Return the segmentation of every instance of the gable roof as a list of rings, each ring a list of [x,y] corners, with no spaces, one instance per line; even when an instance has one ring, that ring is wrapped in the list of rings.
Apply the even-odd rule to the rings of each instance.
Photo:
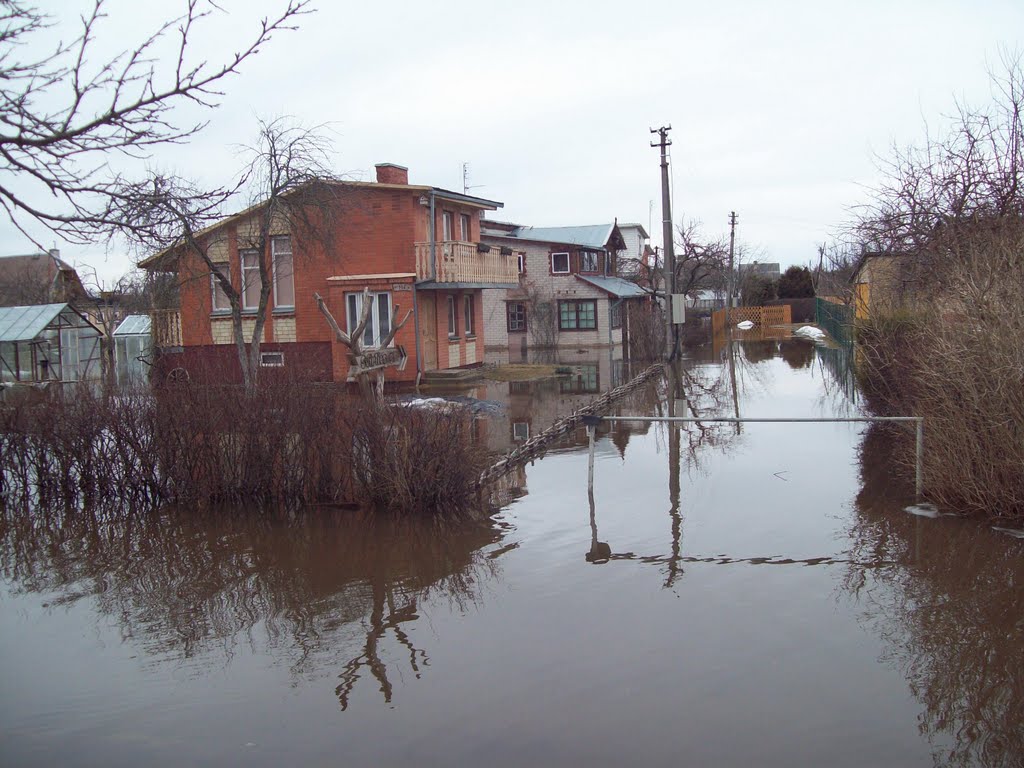
[[[0,308],[0,342],[11,342],[30,341],[40,334],[44,329],[69,306],[65,303],[7,307]]]
[[[353,181],[323,181],[309,183],[289,190],[283,194],[282,198],[289,197],[316,184],[321,184],[327,187],[357,190],[368,189],[382,189],[426,193],[431,193],[434,197],[455,202],[463,203],[486,210],[495,210],[504,207],[504,203],[436,187],[419,185]],[[263,200],[236,213],[225,216],[195,233],[195,239],[200,239],[219,229],[232,223],[241,221],[263,208],[269,201]],[[183,246],[180,242],[163,249],[141,260],[138,264],[139,268],[161,270],[162,263],[167,261]]]
[[[57,250],[49,252],[0,256],[0,295],[11,291],[16,295],[20,295],[23,301],[28,298],[20,288],[31,286],[50,292],[53,288],[59,275],[64,274],[66,282],[63,287],[71,294],[84,297],[87,293],[74,267],[59,257]],[[72,296],[52,296],[51,298],[72,298]]]
[[[616,228],[615,222],[606,224],[558,227],[543,227],[519,226],[507,232],[502,231],[488,230],[483,233],[488,236],[539,242],[545,242],[580,246],[597,249],[605,249]]]

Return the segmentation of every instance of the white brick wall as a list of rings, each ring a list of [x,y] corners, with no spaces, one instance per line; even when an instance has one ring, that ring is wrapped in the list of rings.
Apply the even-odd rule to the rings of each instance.
[[[211,328],[212,342],[215,344],[234,344],[234,337],[232,327],[232,322],[230,318],[216,318],[211,320]],[[255,324],[255,319],[243,319],[242,323],[243,329],[243,337],[247,343],[251,339]]]
[[[296,329],[294,317],[273,318],[273,333],[275,342],[296,342]]]

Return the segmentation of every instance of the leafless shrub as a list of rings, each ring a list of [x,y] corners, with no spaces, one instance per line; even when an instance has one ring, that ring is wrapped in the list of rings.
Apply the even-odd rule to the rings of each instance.
[[[354,454],[352,465],[358,496],[379,510],[406,513],[424,517],[460,517],[473,510],[476,504],[475,484],[486,463],[485,458],[471,443],[472,415],[453,410],[437,411],[408,407],[384,406],[366,407],[351,413]]]
[[[217,502],[248,502],[286,504],[355,503],[388,512],[453,516],[467,512],[475,503],[474,481],[480,469],[469,440],[469,421],[448,413],[422,413],[388,404],[373,405],[333,387],[288,385],[247,390],[234,387],[170,386],[152,393],[141,391],[101,397],[84,388],[39,402],[9,406],[0,412],[0,490],[5,504],[44,507],[54,504],[78,507],[178,504],[206,505]]]
[[[1024,461],[1024,319],[1024,230],[1014,222],[1001,229],[983,227],[973,238],[961,240],[960,247],[971,251],[950,261],[945,276],[948,288],[926,305],[922,304],[913,311],[883,313],[862,327],[861,339],[865,354],[864,376],[869,399],[878,409],[892,412],[900,410],[927,417],[924,480],[927,493],[933,500],[950,509],[999,519],[1024,519],[1024,483],[1020,480]]]

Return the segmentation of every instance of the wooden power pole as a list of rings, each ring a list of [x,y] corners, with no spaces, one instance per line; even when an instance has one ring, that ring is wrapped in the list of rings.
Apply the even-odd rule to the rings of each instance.
[[[726,320],[728,323],[731,312],[736,285],[735,280],[734,255],[735,231],[737,221],[737,215],[735,211],[731,211],[729,217],[730,227],[729,267]]]
[[[667,149],[672,143],[668,136],[671,125],[649,130],[659,135],[659,141],[651,143],[651,147],[660,147],[662,193],[664,270],[665,276],[664,287],[665,299],[667,359],[672,360],[675,356],[677,348],[676,336],[673,321],[673,297],[675,285],[675,265],[668,162]]]

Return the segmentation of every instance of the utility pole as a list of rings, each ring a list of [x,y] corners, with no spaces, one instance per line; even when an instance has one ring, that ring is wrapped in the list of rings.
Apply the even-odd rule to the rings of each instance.
[[[663,238],[665,281],[665,295],[666,331],[667,357],[671,361],[675,356],[677,347],[673,322],[673,296],[675,284],[675,264],[668,166],[667,149],[672,143],[668,136],[671,125],[649,130],[659,135],[659,142],[651,142],[651,146],[660,148],[662,184]]]
[[[736,212],[732,211],[729,216],[730,224],[729,268],[726,322],[728,323],[733,303],[733,298],[735,291],[734,249],[735,239],[735,230],[738,218]]]

